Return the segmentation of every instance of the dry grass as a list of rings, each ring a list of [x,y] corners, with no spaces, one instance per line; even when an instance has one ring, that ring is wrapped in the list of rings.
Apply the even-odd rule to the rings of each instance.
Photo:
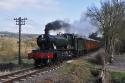
[[[3,62],[7,61],[12,60],[16,58],[18,54],[18,39],[14,38],[13,38],[4,37],[0,38],[0,61],[2,62],[5,61]],[[32,49],[36,47],[36,43],[35,39],[30,39],[32,40],[22,40],[21,45],[21,53],[22,57],[27,57],[27,53],[31,52]]]

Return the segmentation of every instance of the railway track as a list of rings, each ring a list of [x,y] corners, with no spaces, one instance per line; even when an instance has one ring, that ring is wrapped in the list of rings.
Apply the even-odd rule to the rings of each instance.
[[[35,69],[37,68],[30,68],[26,69],[11,73],[6,75],[0,76],[0,83],[20,83],[21,80],[25,80],[29,78],[31,78],[40,74],[40,73],[44,73],[50,71],[55,70],[60,67],[60,64],[56,65],[55,65],[48,67],[44,67],[40,69],[40,68]]]
[[[33,68],[28,68],[26,69],[25,69],[18,71],[5,75],[0,76],[0,83],[11,83],[15,80],[18,80],[20,77],[20,79],[24,77],[24,76],[28,76],[25,74],[28,74],[28,72],[31,73],[35,72],[35,69]]]
[[[29,68],[22,70],[11,73],[6,75],[0,76],[0,83],[23,83],[20,81],[25,80],[26,80],[30,78],[31,80],[32,78],[33,80],[34,76],[43,75],[41,74],[46,73],[50,71],[56,70],[61,67],[63,67],[63,65],[62,64],[68,61],[65,61],[62,63],[52,65],[49,67],[44,67],[40,69],[33,68]],[[74,60],[79,59],[77,58],[73,59],[71,60]],[[26,83],[33,83],[31,82],[23,82]],[[84,55],[83,57],[85,57]]]

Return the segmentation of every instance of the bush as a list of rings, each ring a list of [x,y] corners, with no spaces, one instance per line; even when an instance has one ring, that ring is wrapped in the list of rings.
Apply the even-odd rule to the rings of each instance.
[[[88,59],[89,62],[99,65],[103,65],[103,59],[101,55],[102,54],[97,54],[95,57],[91,58]]]
[[[91,72],[91,74],[95,77],[97,77],[98,76],[100,71],[96,69],[92,69]]]

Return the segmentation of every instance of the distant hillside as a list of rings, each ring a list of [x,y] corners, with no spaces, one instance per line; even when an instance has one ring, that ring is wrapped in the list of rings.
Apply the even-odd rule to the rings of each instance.
[[[0,31],[0,37],[7,37],[18,38],[18,33],[8,32],[4,31]],[[31,38],[35,38],[40,34],[26,34],[22,33],[21,36],[23,39]]]

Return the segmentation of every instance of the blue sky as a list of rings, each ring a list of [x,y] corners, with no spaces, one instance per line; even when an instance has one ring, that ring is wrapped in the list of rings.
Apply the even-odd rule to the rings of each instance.
[[[27,17],[28,19],[25,26],[22,26],[22,32],[25,33],[35,33],[40,34],[44,32],[44,26],[49,22],[54,21],[58,19],[59,20],[64,20],[70,23],[74,23],[79,21],[83,13],[84,14],[86,11],[87,7],[89,7],[93,5],[98,6],[99,6],[100,0],[0,0],[0,31],[7,31],[14,32],[18,32],[18,26],[15,25],[15,21],[13,19],[20,16],[23,17]],[[89,27],[84,27],[83,26],[84,30],[90,30],[92,29],[85,29]],[[82,31],[85,32],[87,32],[86,31]]]

